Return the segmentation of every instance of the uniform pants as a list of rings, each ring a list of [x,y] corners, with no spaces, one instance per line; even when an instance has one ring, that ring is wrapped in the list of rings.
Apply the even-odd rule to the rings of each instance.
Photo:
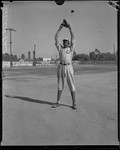
[[[63,90],[64,88],[64,79],[66,78],[68,85],[70,91],[73,92],[75,91],[74,78],[73,74],[74,75],[73,67],[70,63],[70,65],[63,65],[59,64],[57,69],[57,73],[58,85],[58,90]]]

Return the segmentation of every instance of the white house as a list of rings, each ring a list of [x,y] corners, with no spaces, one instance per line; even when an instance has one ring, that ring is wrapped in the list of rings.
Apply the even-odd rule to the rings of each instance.
[[[50,62],[51,60],[51,58],[43,58],[43,62]]]

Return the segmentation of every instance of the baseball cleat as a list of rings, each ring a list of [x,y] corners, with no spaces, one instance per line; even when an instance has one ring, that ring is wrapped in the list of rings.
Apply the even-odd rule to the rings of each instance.
[[[52,108],[55,108],[59,106],[60,104],[60,102],[55,103],[57,104],[52,105]]]
[[[76,110],[78,108],[76,106],[72,106],[72,109]]]

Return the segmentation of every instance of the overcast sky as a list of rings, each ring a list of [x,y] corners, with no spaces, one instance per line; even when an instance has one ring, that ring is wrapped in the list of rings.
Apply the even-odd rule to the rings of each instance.
[[[114,8],[109,5],[107,1],[66,1],[63,5],[59,6],[53,1],[41,1],[39,2],[14,2],[9,4],[8,9],[8,13],[7,18],[8,16],[7,24],[8,26],[17,30],[17,32],[12,32],[13,50],[13,55],[17,54],[19,57],[23,52],[28,58],[28,50],[32,53],[34,48],[34,44],[36,44],[36,57],[49,57],[54,56],[58,53],[55,46],[54,37],[58,29],[64,18],[70,23],[75,37],[75,47],[76,53],[84,53],[88,54],[96,48],[100,50],[100,52],[113,52],[113,44],[115,44],[115,48],[117,48],[117,12]],[[69,31],[67,28],[63,28],[60,37],[60,42],[65,37],[70,37]],[[9,36],[9,31],[5,34]],[[71,10],[74,10],[74,13],[71,13]],[[8,46],[9,47],[9,42]]]

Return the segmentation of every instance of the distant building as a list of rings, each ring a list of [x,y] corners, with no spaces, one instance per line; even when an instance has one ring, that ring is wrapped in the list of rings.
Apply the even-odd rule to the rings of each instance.
[[[22,58],[15,61],[13,61],[13,67],[16,66],[33,66],[33,60],[35,59],[30,59],[28,58],[22,59]],[[54,64],[55,62],[56,61],[52,61],[51,58],[38,58],[37,60],[36,58],[36,63],[37,67],[39,65],[45,65]],[[10,67],[10,61],[2,61],[2,65],[3,69],[5,67]]]
[[[16,66],[32,66],[32,61],[30,61],[27,59],[23,60],[22,58],[20,61],[13,65]]]
[[[51,58],[43,58],[43,62],[50,62],[51,60]]]

